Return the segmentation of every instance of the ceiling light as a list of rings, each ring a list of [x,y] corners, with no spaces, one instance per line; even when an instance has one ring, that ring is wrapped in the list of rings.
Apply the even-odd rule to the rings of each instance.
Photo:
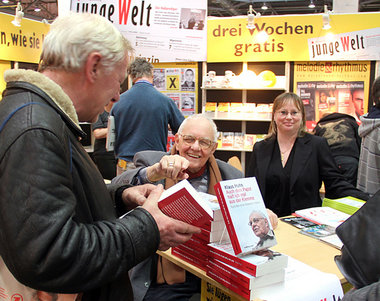
[[[37,7],[35,8],[34,9],[35,12],[40,12],[41,10],[41,8]]]
[[[261,8],[263,10],[267,10],[268,8],[268,7],[265,2],[264,2]]]
[[[19,1],[16,7],[15,13],[15,17],[13,21],[11,21],[12,24],[18,27],[22,26],[21,25],[21,21],[24,15],[23,10],[22,12],[22,7]]]
[[[311,0],[309,5],[307,6],[310,8],[315,8],[315,3],[314,5],[313,0]]]
[[[255,11],[252,7],[252,5],[249,6],[249,11],[247,13],[248,16],[247,21],[247,27],[248,29],[252,29],[256,26],[254,24],[255,18],[256,17],[260,17],[261,15],[261,14]]]
[[[3,0],[1,1],[5,4],[8,4],[9,2],[9,0]]]

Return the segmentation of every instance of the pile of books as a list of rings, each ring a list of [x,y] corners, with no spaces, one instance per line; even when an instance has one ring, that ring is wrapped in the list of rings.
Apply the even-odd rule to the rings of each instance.
[[[215,187],[217,196],[196,192],[187,180],[182,181],[165,191],[159,202],[159,207],[165,214],[197,226],[201,228],[201,233],[193,235],[189,241],[172,249],[172,254],[193,265],[205,271],[207,275],[248,300],[252,298],[255,289],[283,281],[288,260],[288,256],[268,249],[277,243],[255,178],[244,178],[235,180],[221,181]],[[260,238],[254,234],[252,223],[265,218],[269,229],[273,236],[263,246],[258,244]],[[252,212],[263,212],[263,217],[251,222]]]
[[[267,249],[256,254],[248,254],[240,256],[235,255],[231,243],[212,243],[208,245],[209,249],[209,258],[206,273],[209,276],[241,296],[249,300],[253,299],[254,290],[261,287],[284,281],[285,275],[285,269],[288,263],[288,256],[281,253],[275,252]]]
[[[218,132],[218,138],[217,142],[218,144],[217,148],[220,149],[243,150],[250,151],[252,151],[254,143],[261,140],[265,138],[265,134],[244,134],[240,132]]]

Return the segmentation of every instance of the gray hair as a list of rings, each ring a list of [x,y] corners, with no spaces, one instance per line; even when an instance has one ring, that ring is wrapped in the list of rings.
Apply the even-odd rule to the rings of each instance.
[[[98,15],[86,13],[76,13],[72,12],[67,15],[57,17],[55,21],[52,23],[51,28],[44,40],[42,53],[40,59],[39,71],[50,69],[59,69],[67,71],[77,71],[83,67],[89,54],[93,52],[98,52],[102,55],[101,62],[106,71],[111,71],[121,62],[127,58],[129,53],[133,51],[131,44],[106,18]]]
[[[131,76],[132,80],[133,81],[138,78],[145,77],[152,77],[153,75],[153,65],[143,58],[137,58],[129,64],[127,71],[130,76]]]
[[[213,132],[213,142],[217,142],[218,133],[217,131],[217,127],[215,123],[212,119],[207,116],[203,114],[193,114],[186,118],[181,124],[178,130],[178,134],[182,134],[183,129],[188,121],[190,120],[197,119],[203,119],[208,121],[209,122]]]

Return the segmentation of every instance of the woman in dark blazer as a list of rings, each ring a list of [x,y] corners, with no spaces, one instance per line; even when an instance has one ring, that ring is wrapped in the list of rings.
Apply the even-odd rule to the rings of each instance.
[[[348,196],[353,196],[367,201],[368,195],[357,189],[345,180],[337,167],[325,138],[308,134],[305,129],[306,118],[302,100],[294,93],[287,92],[280,95],[274,100],[271,122],[268,134],[265,139],[255,144],[248,168],[247,175],[256,177],[267,208],[271,209],[279,216],[289,215],[296,210],[322,205],[319,190],[323,180],[327,198],[338,198]]]

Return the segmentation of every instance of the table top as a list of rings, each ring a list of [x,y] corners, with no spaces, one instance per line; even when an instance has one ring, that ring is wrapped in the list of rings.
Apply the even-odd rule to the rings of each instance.
[[[285,254],[321,271],[327,273],[335,274],[339,279],[342,285],[348,282],[346,280],[342,275],[334,261],[334,256],[340,254],[339,250],[323,242],[311,237],[298,233],[299,229],[280,220],[279,221],[278,226],[275,230],[275,233],[278,244],[271,249]],[[171,254],[171,250],[170,249],[164,252],[158,251],[160,255],[170,260],[179,266],[187,270],[203,280],[204,280],[224,290],[239,300],[246,300],[205,274],[206,272]]]

